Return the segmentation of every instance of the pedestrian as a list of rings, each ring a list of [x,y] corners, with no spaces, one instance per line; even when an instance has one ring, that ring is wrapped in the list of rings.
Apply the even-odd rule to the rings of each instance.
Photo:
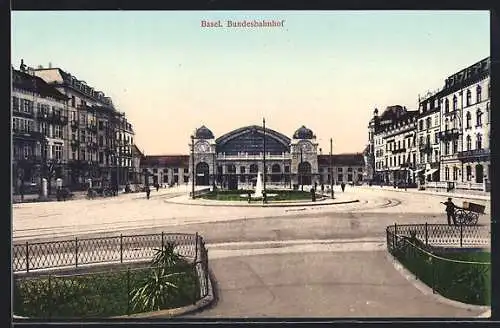
[[[344,193],[345,190],[345,184],[343,181],[341,184],[341,188]]]
[[[146,190],[146,196],[148,200],[150,197],[150,191],[151,193],[149,186],[150,185],[146,185],[145,192]]]
[[[156,187],[157,193],[159,191],[159,187],[160,187],[158,183],[157,182]]]
[[[321,192],[323,195],[324,191],[324,184],[321,184]]]
[[[448,225],[452,225],[451,223],[452,221],[454,225],[457,225],[455,211],[455,205],[452,201],[452,197],[448,198],[447,202],[440,202],[446,206],[446,208],[445,210],[447,215],[447,219]]]

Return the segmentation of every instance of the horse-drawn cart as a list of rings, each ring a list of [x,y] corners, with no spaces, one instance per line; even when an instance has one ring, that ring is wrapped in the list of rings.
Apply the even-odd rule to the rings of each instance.
[[[478,204],[464,201],[462,207],[455,206],[455,215],[457,224],[462,225],[473,225],[477,224],[478,220],[480,214],[484,214],[485,206]]]

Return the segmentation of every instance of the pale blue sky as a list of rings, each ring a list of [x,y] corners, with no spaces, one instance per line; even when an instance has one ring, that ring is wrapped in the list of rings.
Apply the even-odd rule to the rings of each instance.
[[[261,123],[264,115],[268,126],[289,136],[303,124],[313,129],[324,152],[329,151],[329,138],[334,137],[334,153],[362,151],[367,141],[367,125],[374,107],[383,108],[397,103],[416,110],[418,95],[442,87],[446,77],[488,56],[490,50],[489,11],[338,11],[308,12],[154,11],[75,11],[43,12],[12,12],[12,63],[17,68],[22,57],[28,66],[49,65],[61,68],[111,97],[119,110],[125,112],[135,128],[137,145],[148,154],[188,153],[189,134],[203,123],[218,136],[242,126]],[[259,19],[285,20],[283,28],[201,28],[200,20],[225,20]]]

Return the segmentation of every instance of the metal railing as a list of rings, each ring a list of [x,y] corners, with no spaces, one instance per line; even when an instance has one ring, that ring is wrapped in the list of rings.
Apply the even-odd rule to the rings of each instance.
[[[482,261],[474,260],[479,252],[474,253],[469,250],[473,248],[487,248],[490,243],[490,232],[488,226],[454,226],[426,224],[418,225],[396,225],[387,227],[386,231],[388,251],[417,278],[432,288],[433,293],[438,293],[448,298],[470,304],[483,305],[489,305],[491,301],[491,260]],[[467,252],[459,252],[463,248],[468,248]]]
[[[390,252],[395,245],[395,241],[394,236],[407,237],[414,237],[422,241],[426,246],[439,247],[489,247],[490,244],[491,234],[489,226],[481,225],[476,225],[472,226],[466,225],[452,226],[445,224],[431,224],[425,223],[423,224],[407,224],[399,225],[395,224],[386,228],[387,242],[387,246]]]
[[[44,298],[41,307],[37,311],[43,316],[51,316],[55,305],[64,307],[64,301],[54,305],[50,302],[56,301],[55,296],[64,298],[64,286],[70,287],[79,283],[79,288],[73,288],[71,293],[84,294],[93,293],[92,300],[87,301],[91,309],[86,316],[99,315],[102,306],[108,302],[102,301],[108,296],[101,289],[106,289],[106,279],[117,280],[116,275],[127,275],[119,279],[128,282],[120,288],[121,302],[115,306],[120,309],[110,309],[106,310],[129,314],[133,312],[131,308],[131,292],[151,269],[150,267],[128,268],[118,268],[112,271],[76,273],[67,274],[50,272],[46,273],[42,269],[60,269],[77,268],[85,265],[101,263],[116,264],[152,259],[156,250],[168,243],[176,244],[176,252],[187,260],[197,277],[196,287],[187,296],[193,303],[207,296],[210,290],[207,252],[203,238],[197,234],[162,233],[155,234],[127,236],[121,235],[116,237],[79,239],[41,243],[34,243],[14,244],[13,249],[13,266],[15,284],[17,293],[28,292],[34,288],[39,290],[38,300]],[[67,310],[73,313],[80,311],[73,306]],[[56,296],[54,292],[57,287],[59,291]],[[19,300],[22,295],[13,298]],[[45,289],[40,291],[41,284]],[[29,271],[38,269],[37,272]]]

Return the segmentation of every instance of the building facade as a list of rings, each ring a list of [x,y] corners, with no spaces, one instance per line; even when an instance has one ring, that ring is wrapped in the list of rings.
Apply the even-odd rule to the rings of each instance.
[[[411,111],[400,105],[388,106],[385,111],[379,116],[378,109],[375,109],[373,120],[373,130],[374,158],[375,168],[374,181],[378,183],[391,184],[398,183],[413,184],[416,180],[417,147],[416,142],[416,126],[418,111]]]
[[[65,149],[68,145],[68,136],[67,132],[68,118],[67,97],[46,83],[41,79],[26,72],[22,63],[21,70],[12,69],[12,137],[13,155],[12,159],[13,187],[14,194],[20,192],[23,186],[23,192],[34,192],[29,190],[31,186],[41,185],[41,178],[47,178],[49,191],[57,178],[64,176],[62,170],[68,159]]]
[[[490,58],[487,58],[447,78],[444,87],[440,92],[441,104],[441,126],[440,139],[442,148],[440,177],[442,181],[446,181],[456,188],[475,189],[482,190],[487,182],[490,175],[490,148],[489,144],[490,126]]]
[[[419,109],[417,115],[411,112],[403,113],[399,105],[390,107],[379,117],[377,109],[368,127],[369,139],[365,157],[374,156],[374,181],[392,182],[401,177],[399,165],[406,165],[412,175],[416,175],[418,183],[424,184],[433,182],[435,186],[460,189],[489,190],[490,162],[490,127],[491,123],[490,92],[490,58],[488,57],[448,77],[443,88],[419,98]],[[416,145],[410,142],[413,134],[417,139]]]
[[[179,155],[145,156],[141,166],[148,176],[148,184],[173,185],[189,184],[194,180],[196,186],[215,186],[225,189],[243,189],[252,188],[256,183],[257,176],[260,171],[266,178],[266,188],[309,188],[314,185],[326,187],[331,184],[348,183],[362,183],[365,165],[362,153],[325,155],[318,154],[318,145],[314,133],[303,125],[290,138],[274,130],[260,126],[253,125],[236,129],[217,138],[206,126],[199,127],[192,135],[189,155]]]
[[[131,125],[126,119],[125,114],[117,111],[111,99],[102,92],[94,89],[85,82],[59,68],[40,68],[31,70],[32,74],[42,79],[63,94],[68,98],[68,107],[69,123],[67,127],[67,133],[69,137],[69,147],[65,148],[67,164],[64,168],[65,174],[65,184],[78,188],[85,188],[87,180],[92,179],[93,185],[106,184],[116,184],[123,185],[128,183],[129,173],[132,167],[131,147],[134,143],[133,138],[134,133]]]
[[[427,181],[440,181],[440,167],[441,145],[440,141],[441,121],[441,100],[437,92],[431,93],[429,92],[426,96],[419,100],[419,112],[417,128],[418,152],[418,162],[417,166],[418,178],[418,182],[421,186]]]

